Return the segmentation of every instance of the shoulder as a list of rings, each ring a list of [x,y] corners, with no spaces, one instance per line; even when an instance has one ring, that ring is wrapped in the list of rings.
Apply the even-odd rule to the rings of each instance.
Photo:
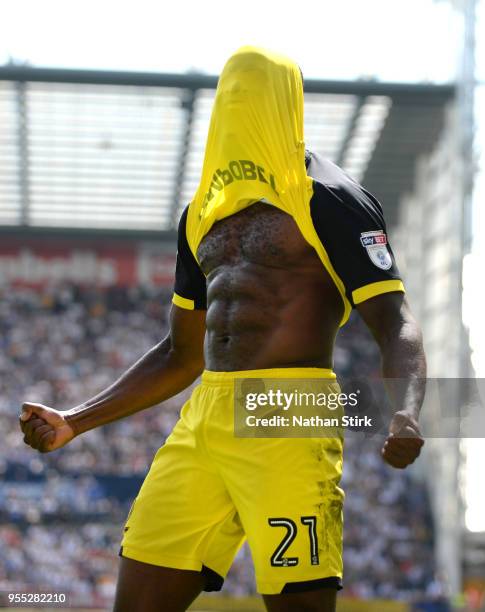
[[[382,207],[376,198],[348,175],[340,167],[316,153],[309,153],[307,157],[307,172],[313,181],[313,196],[311,200],[312,214],[324,214],[332,216],[346,216],[366,218],[372,217],[376,222],[383,223]]]
[[[179,228],[185,228],[187,224],[187,220],[190,204],[187,204],[184,208],[180,216],[178,224]]]
[[[188,220],[189,210],[190,205],[188,204],[183,210],[180,216],[178,223],[178,249],[189,249],[188,238],[187,234],[188,232],[187,228],[188,224]]]

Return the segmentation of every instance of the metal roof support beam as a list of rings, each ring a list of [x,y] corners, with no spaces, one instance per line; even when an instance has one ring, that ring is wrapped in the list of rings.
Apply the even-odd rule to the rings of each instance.
[[[174,227],[178,219],[178,212],[185,175],[187,157],[190,145],[193,121],[194,109],[194,104],[196,96],[196,89],[188,89],[184,91],[181,101],[181,106],[186,112],[186,120],[179,154],[178,167],[177,173],[175,179],[170,216],[171,220],[171,225]]]
[[[23,66],[2,66],[0,70],[0,80],[15,81],[21,80],[35,82],[139,86],[152,87],[172,87],[198,89],[215,89],[218,81],[218,76],[198,74],[178,74],[111,71],[83,70],[27,67]],[[382,95],[398,98],[402,101],[418,97],[423,102],[444,102],[455,95],[455,85],[442,85],[387,83],[370,80],[338,81],[324,80],[310,80],[306,79],[304,85],[305,93],[321,93],[359,95],[363,96]]]
[[[26,83],[22,81],[16,82],[17,127],[17,144],[19,160],[18,182],[20,201],[20,207],[19,224],[25,226],[29,224],[30,210],[30,183],[29,160],[28,137],[28,118],[26,88]]]
[[[348,147],[351,140],[363,107],[366,101],[367,97],[365,96],[359,96],[356,103],[354,110],[349,122],[346,133],[341,143],[340,149],[337,156],[336,160],[336,164],[340,167],[343,163]]]

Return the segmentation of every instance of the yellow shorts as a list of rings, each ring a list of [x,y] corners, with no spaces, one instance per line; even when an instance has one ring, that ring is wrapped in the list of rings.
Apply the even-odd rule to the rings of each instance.
[[[254,562],[258,592],[265,594],[301,591],[321,587],[340,588],[342,573],[342,507],[344,494],[338,485],[341,477],[343,444],[340,436],[329,438],[243,438],[234,436],[234,378],[325,378],[335,386],[335,376],[331,370],[312,368],[283,368],[234,372],[204,372],[201,381],[183,407],[180,418],[164,446],[160,448],[128,516],[120,554],[124,557],[151,564],[173,568],[201,571],[207,575],[206,590],[219,590],[237,552],[247,537]]]

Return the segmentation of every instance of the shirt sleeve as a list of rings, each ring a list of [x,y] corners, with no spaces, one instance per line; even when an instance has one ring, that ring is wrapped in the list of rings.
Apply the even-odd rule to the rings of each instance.
[[[177,251],[174,292],[172,302],[179,307],[190,310],[205,310],[207,307],[207,297],[206,278],[199,266],[196,259],[190,249],[186,235],[186,228],[188,207],[187,205],[180,219],[178,230]]]
[[[314,181],[314,196],[311,202],[311,214],[314,227],[329,257],[331,264],[344,284],[346,296],[353,307],[366,300],[384,293],[396,291],[404,292],[404,286],[388,238],[381,205],[373,196],[356,183],[345,187],[333,187]]]

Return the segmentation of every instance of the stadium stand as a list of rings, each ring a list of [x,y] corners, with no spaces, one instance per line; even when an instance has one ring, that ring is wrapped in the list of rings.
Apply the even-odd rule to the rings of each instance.
[[[24,445],[16,424],[21,401],[30,400],[68,409],[113,381],[122,371],[165,334],[170,293],[165,289],[150,290],[117,288],[93,289],[65,283],[40,289],[19,288],[0,291],[0,426],[5,433],[0,471],[0,591],[25,589],[26,585],[69,593],[69,606],[107,607],[114,594],[117,565],[117,553],[125,516],[156,451],[173,426],[187,392],[159,406],[125,420],[85,434],[54,454],[39,455]],[[347,441],[343,485],[347,495],[345,511],[345,594],[349,597],[412,601],[441,598],[442,587],[435,577],[433,554],[433,530],[426,490],[406,472],[392,470],[379,457],[381,438],[350,435]],[[335,356],[335,368],[341,376],[379,376],[379,366],[376,348],[358,319],[353,318],[340,334]],[[254,579],[248,548],[243,546],[226,582],[224,593],[241,596],[254,595]]]

